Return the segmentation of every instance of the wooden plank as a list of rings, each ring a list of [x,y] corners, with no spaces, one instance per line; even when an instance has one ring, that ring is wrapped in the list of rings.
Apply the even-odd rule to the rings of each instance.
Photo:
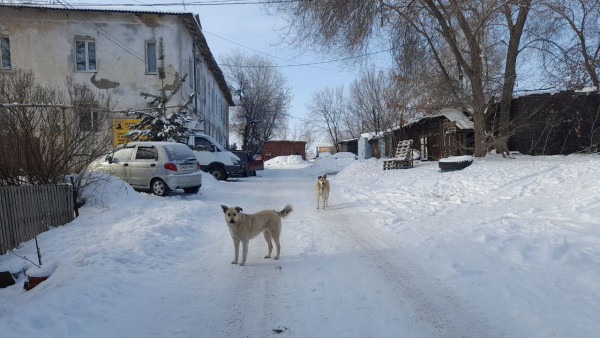
[[[56,227],[58,222],[56,212],[57,204],[56,197],[57,199],[56,190],[56,186],[51,186],[53,187],[49,187],[47,199],[48,202],[47,207],[47,211],[49,216],[48,223],[45,225],[48,227]]]
[[[43,202],[46,197],[46,189],[42,185],[37,188],[38,194],[37,192],[35,198],[32,202],[32,207],[35,211],[35,220],[36,228],[38,233],[44,231],[45,223],[45,219],[43,207]]]
[[[66,224],[70,222],[69,211],[73,209],[69,209],[70,204],[68,200],[72,200],[72,195],[70,194],[71,190],[69,189],[70,185],[62,185],[60,191],[61,189],[61,213],[62,219],[60,225],[62,225]]]
[[[34,213],[32,206],[31,200],[34,195],[35,191],[35,187],[25,187],[25,189],[21,189],[21,193],[23,198],[23,202],[21,205],[23,212],[24,217],[23,218],[23,222],[24,226],[28,229],[28,233],[27,237],[31,237],[34,232],[32,229],[35,225],[34,221],[35,217],[31,217]]]
[[[35,198],[32,202],[32,206],[35,210],[36,218],[35,222],[36,226],[36,233],[40,233],[46,230],[45,211],[43,207],[44,205],[44,200],[47,199],[47,188],[44,186],[37,187],[38,192]]]
[[[73,195],[73,191],[74,187],[71,185],[65,185],[64,188],[64,193],[65,207],[64,212],[66,217],[64,222],[63,225],[70,222],[74,219],[74,210]]]
[[[10,245],[12,249],[17,246],[19,242],[19,231],[17,217],[16,202],[17,204],[16,197],[16,191],[13,187],[9,187],[9,211],[10,215],[9,217],[11,229],[11,238]]]
[[[15,189],[16,197],[16,203],[15,207],[18,215],[17,218],[17,225],[19,228],[21,233],[20,238],[21,242],[23,238],[28,238],[31,233],[30,225],[26,221],[26,214],[25,210],[26,206],[25,204],[27,191],[28,187],[23,187]]]
[[[9,228],[8,227],[8,215],[6,202],[7,198],[7,193],[6,188],[0,188],[0,254],[6,253],[9,248],[8,243]]]

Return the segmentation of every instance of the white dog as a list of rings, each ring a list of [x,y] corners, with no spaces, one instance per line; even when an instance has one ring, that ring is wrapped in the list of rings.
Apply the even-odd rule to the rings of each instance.
[[[317,199],[317,209],[319,209],[320,201],[322,198],[322,203],[323,209],[325,209],[327,205],[329,194],[330,189],[330,185],[326,175],[322,176],[319,176],[318,179],[316,187]]]
[[[279,239],[281,231],[281,218],[286,216],[292,211],[292,207],[288,205],[281,211],[269,210],[265,210],[252,214],[248,214],[242,213],[243,209],[240,207],[229,207],[221,205],[234,245],[235,257],[231,264],[237,264],[239,256],[239,245],[241,240],[243,249],[241,266],[245,265],[248,249],[249,240],[263,232],[266,241],[268,245],[268,254],[264,257],[270,259],[273,247],[271,239],[275,242],[277,251],[274,259],[279,259],[280,255],[280,243]]]

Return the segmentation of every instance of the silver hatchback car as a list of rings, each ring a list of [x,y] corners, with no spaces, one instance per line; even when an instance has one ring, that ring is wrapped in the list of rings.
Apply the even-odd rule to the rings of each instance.
[[[173,189],[182,189],[187,193],[198,193],[202,183],[202,176],[199,163],[193,153],[187,145],[173,142],[133,142],[119,145],[112,153],[95,161],[90,164],[90,170],[97,170],[108,173],[120,178],[131,185],[135,190],[148,190],[159,196],[165,196]]]

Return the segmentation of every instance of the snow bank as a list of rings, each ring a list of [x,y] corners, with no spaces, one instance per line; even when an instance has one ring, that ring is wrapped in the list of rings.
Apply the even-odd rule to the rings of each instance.
[[[285,167],[290,168],[301,168],[310,165],[310,162],[303,160],[301,155],[291,155],[289,156],[279,156],[271,159],[267,161],[265,161],[265,165],[269,168],[273,169],[274,168],[281,168]]]

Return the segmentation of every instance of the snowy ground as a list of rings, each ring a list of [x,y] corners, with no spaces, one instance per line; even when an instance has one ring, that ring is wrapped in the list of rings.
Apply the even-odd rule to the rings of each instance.
[[[205,174],[202,190],[194,196],[178,193],[166,198],[136,193],[117,179],[94,191],[77,220],[38,236],[46,269],[55,270],[49,279],[30,291],[23,291],[23,276],[13,286],[0,290],[0,336],[5,337],[502,337],[595,337],[600,330],[600,155],[541,157],[519,156],[511,161],[498,158],[477,159],[463,171],[440,172],[436,162],[418,162],[413,169],[383,171],[381,160],[358,161],[344,156],[324,158],[312,164],[290,157],[270,160],[259,176],[218,182]],[[295,210],[283,220],[281,260],[263,259],[267,249],[262,236],[251,241],[246,267],[232,265],[232,243],[219,205],[240,206],[250,213],[263,209],[280,209],[290,203]],[[314,189],[317,176],[327,173],[332,184],[329,209],[317,211]],[[0,255],[0,271],[17,272],[32,265],[12,254]],[[29,240],[14,251],[35,259],[35,243]]]

